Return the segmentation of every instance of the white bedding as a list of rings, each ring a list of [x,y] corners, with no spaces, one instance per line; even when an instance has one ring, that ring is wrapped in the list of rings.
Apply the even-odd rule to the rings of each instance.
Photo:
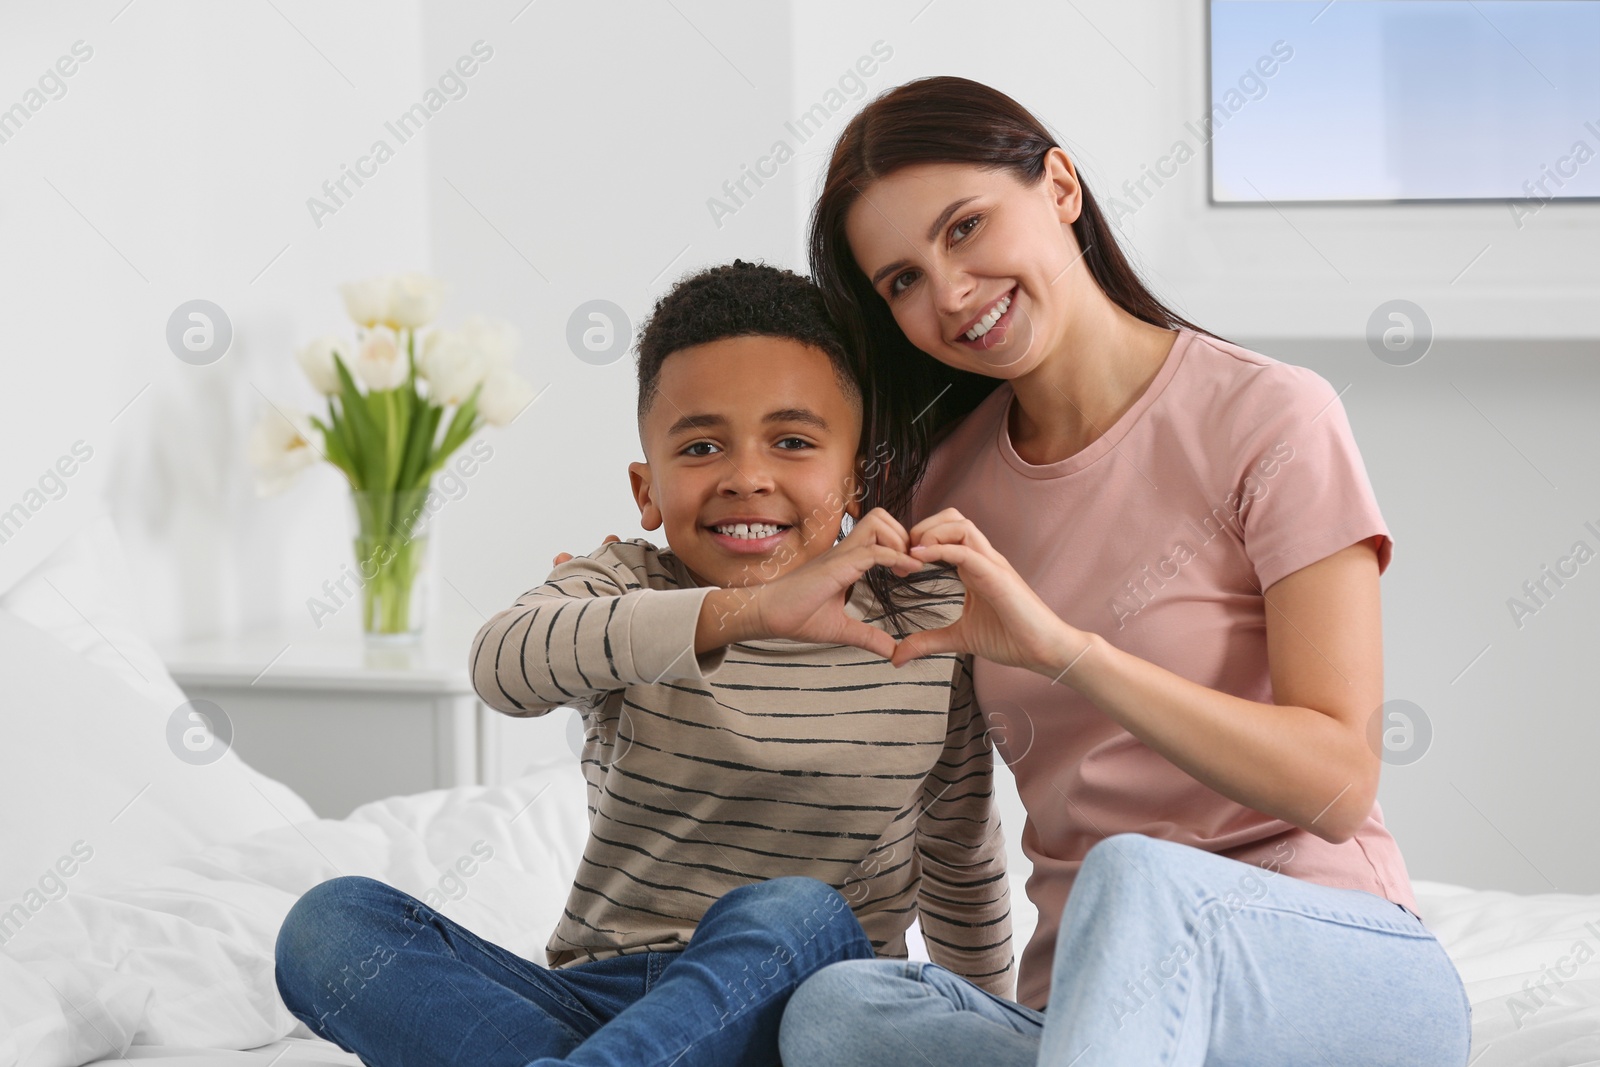
[[[331,1043],[319,1039],[290,1037],[248,1050],[231,1050],[135,1045],[119,1060],[99,1061],[105,1062],[138,1061],[142,1067],[325,1067],[360,1067],[362,1062],[356,1054],[346,1052]]]
[[[1421,917],[1443,944],[1462,976],[1473,1012],[1472,1067],[1571,1067],[1600,1064],[1600,895],[1550,894],[1526,895],[1470,889],[1435,882],[1413,881]]]
[[[460,787],[366,804],[343,820],[317,820],[260,831],[235,844],[213,844],[186,858],[97,882],[87,866],[66,895],[40,909],[0,953],[0,1067],[69,1067],[96,1059],[157,1053],[139,1046],[170,1046],[161,1053],[181,1056],[183,1049],[251,1049],[291,1036],[312,1037],[278,999],[273,974],[273,946],[281,921],[298,896],[325,878],[354,873],[379,878],[428,901],[442,912],[518,954],[539,961],[575,871],[586,824],[582,779],[575,767],[562,767],[499,787]],[[316,1040],[317,1056],[342,1051]],[[462,857],[472,858],[470,877],[455,866]]]
[[[583,780],[564,749],[557,764],[502,787],[465,787],[375,801],[342,820],[316,820],[300,798],[234,756],[199,768],[175,759],[164,738],[169,714],[182,695],[146,644],[91,598],[106,587],[64,565],[0,598],[0,676],[8,686],[7,737],[0,758],[0,910],[34,888],[81,835],[94,842],[95,856],[33,899],[14,928],[0,928],[0,1067],[68,1067],[103,1059],[139,1059],[148,1067],[288,1067],[360,1063],[357,1058],[314,1036],[281,1005],[274,982],[273,947],[282,919],[299,895],[329,876],[364,873],[404,889],[514,953],[538,961],[565,899],[587,829]],[[1472,1067],[1600,1067],[1600,896],[1518,895],[1419,881],[1414,886],[1420,912],[1461,970],[1474,1013]],[[1014,870],[1019,937],[1032,929],[1021,887],[1025,870]],[[65,586],[76,610],[50,617]]]
[[[0,679],[6,683],[5,738],[0,753],[0,1067],[69,1067],[96,1059],[258,1048],[291,1036],[306,1038],[319,1055],[344,1053],[315,1038],[280,1003],[273,978],[273,945],[283,916],[305,890],[336,874],[366,874],[408,890],[521,955],[538,959],[570,884],[587,824],[581,775],[562,749],[560,765],[502,788],[473,787],[391,799],[364,806],[342,821],[317,820],[303,799],[229,752],[200,766],[177,757],[169,726],[185,697],[136,626],[110,520],[83,529],[0,597]],[[285,1046],[274,1051],[292,1063],[305,1049]],[[455,868],[466,856],[471,876]]]
[[[151,1067],[283,1067],[319,1063],[356,1064],[357,1058],[315,1038],[282,1007],[273,984],[272,947],[283,916],[301,892],[336,873],[370,874],[433,902],[445,913],[522,956],[538,960],[565,895],[584,835],[583,785],[575,768],[563,766],[497,788],[471,787],[400,797],[364,806],[344,820],[321,820],[259,832],[234,845],[217,845],[110,885],[85,882],[38,914],[0,957],[0,1067],[68,1067],[101,1058],[142,1059]],[[1600,924],[1600,897],[1551,894],[1524,896],[1417,881],[1418,908],[1456,961],[1474,1005],[1474,1067],[1567,1067],[1600,1063],[1600,966],[1585,963],[1538,1002],[1523,990],[1583,940],[1600,949],[1600,940],[1584,923]],[[469,877],[461,876],[454,863],[481,841],[495,853]],[[1533,1010],[1513,1013],[1517,996]]]

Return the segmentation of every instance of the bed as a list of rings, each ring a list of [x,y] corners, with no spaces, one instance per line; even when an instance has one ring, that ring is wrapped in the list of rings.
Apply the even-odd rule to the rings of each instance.
[[[330,876],[360,873],[395,884],[519,955],[539,960],[579,857],[586,819],[583,781],[563,744],[550,762],[501,787],[470,786],[380,800],[337,820],[318,819],[292,790],[256,772],[231,751],[204,765],[174,757],[172,713],[185,699],[130,619],[123,561],[108,519],[91,525],[0,599],[0,672],[11,696],[0,770],[0,1067],[66,1067],[112,1060],[138,1060],[150,1067],[294,1067],[299,1064],[358,1064],[359,1058],[315,1037],[282,1006],[273,981],[273,944],[283,916],[301,893]],[[1457,962],[1473,1005],[1473,1067],[1568,1067],[1600,1063],[1600,959],[1600,895],[1515,895],[1418,880],[1414,885],[1421,915]],[[1034,925],[1015,869],[1018,942]]]

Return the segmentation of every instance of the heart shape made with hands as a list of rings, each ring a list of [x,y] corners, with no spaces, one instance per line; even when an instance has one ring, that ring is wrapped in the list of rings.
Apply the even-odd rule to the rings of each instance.
[[[789,583],[792,591],[811,584],[811,595],[793,598],[802,605],[784,614],[781,627],[815,629],[814,618],[828,599],[838,605],[838,616],[826,622],[834,640],[858,626],[875,629],[842,614],[850,586],[874,566],[885,566],[903,576],[940,562],[953,567],[963,586],[965,599],[960,617],[949,625],[911,633],[893,642],[887,659],[897,668],[917,658],[944,653],[970,654],[1002,664],[1054,675],[1086,647],[1088,635],[1070,626],[1045,604],[971,520],[952,507],[922,519],[908,531],[883,508],[875,508],[855,522],[848,533],[824,553],[770,584]],[[844,639],[871,652],[883,643],[884,631],[875,630],[876,636],[857,633],[858,640]],[[574,558],[563,552],[553,559],[554,566]],[[612,533],[602,544],[621,540]]]

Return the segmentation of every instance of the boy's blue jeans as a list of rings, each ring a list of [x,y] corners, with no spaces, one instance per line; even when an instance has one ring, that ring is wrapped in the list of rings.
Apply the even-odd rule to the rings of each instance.
[[[1216,1067],[1283,1067],[1288,1064],[1376,1067],[1461,1067],[1468,1062],[1471,1008],[1459,976],[1439,942],[1412,913],[1372,893],[1318,885],[1144,834],[1117,834],[1095,844],[1087,854],[1065,907],[1053,961],[1049,1010],[1043,1013],[989,994],[937,965],[891,960],[840,963],[810,979],[791,1000],[782,1024],[780,1043],[785,1067]]]
[[[324,881],[303,895],[287,914],[276,943],[276,982],[285,1005],[313,1031],[375,1067],[549,1067],[558,1063],[595,1067],[717,1064],[774,1067],[780,1014],[801,981],[831,962],[873,958],[873,949],[843,896],[812,878],[785,877],[738,887],[710,905],[683,951],[638,953],[550,970],[482,939],[405,892],[369,877],[347,876]]]

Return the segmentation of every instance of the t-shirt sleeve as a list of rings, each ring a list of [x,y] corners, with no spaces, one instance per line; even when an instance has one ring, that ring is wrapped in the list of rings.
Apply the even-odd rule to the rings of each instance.
[[[1394,543],[1382,515],[1339,395],[1325,379],[1308,369],[1282,363],[1262,390],[1256,432],[1247,435],[1237,479],[1244,547],[1263,592],[1284,577],[1353,544],[1374,538],[1380,575],[1389,565]]]
[[[701,604],[713,587],[675,588],[660,567],[655,548],[640,539],[606,544],[593,553],[557,565],[548,579],[485,622],[473,640],[468,661],[475,690],[486,704],[506,714],[521,717],[542,715],[559,706],[593,706],[606,695],[633,685],[652,685],[664,680],[699,682],[722,667],[727,645],[696,655],[694,649]]]

